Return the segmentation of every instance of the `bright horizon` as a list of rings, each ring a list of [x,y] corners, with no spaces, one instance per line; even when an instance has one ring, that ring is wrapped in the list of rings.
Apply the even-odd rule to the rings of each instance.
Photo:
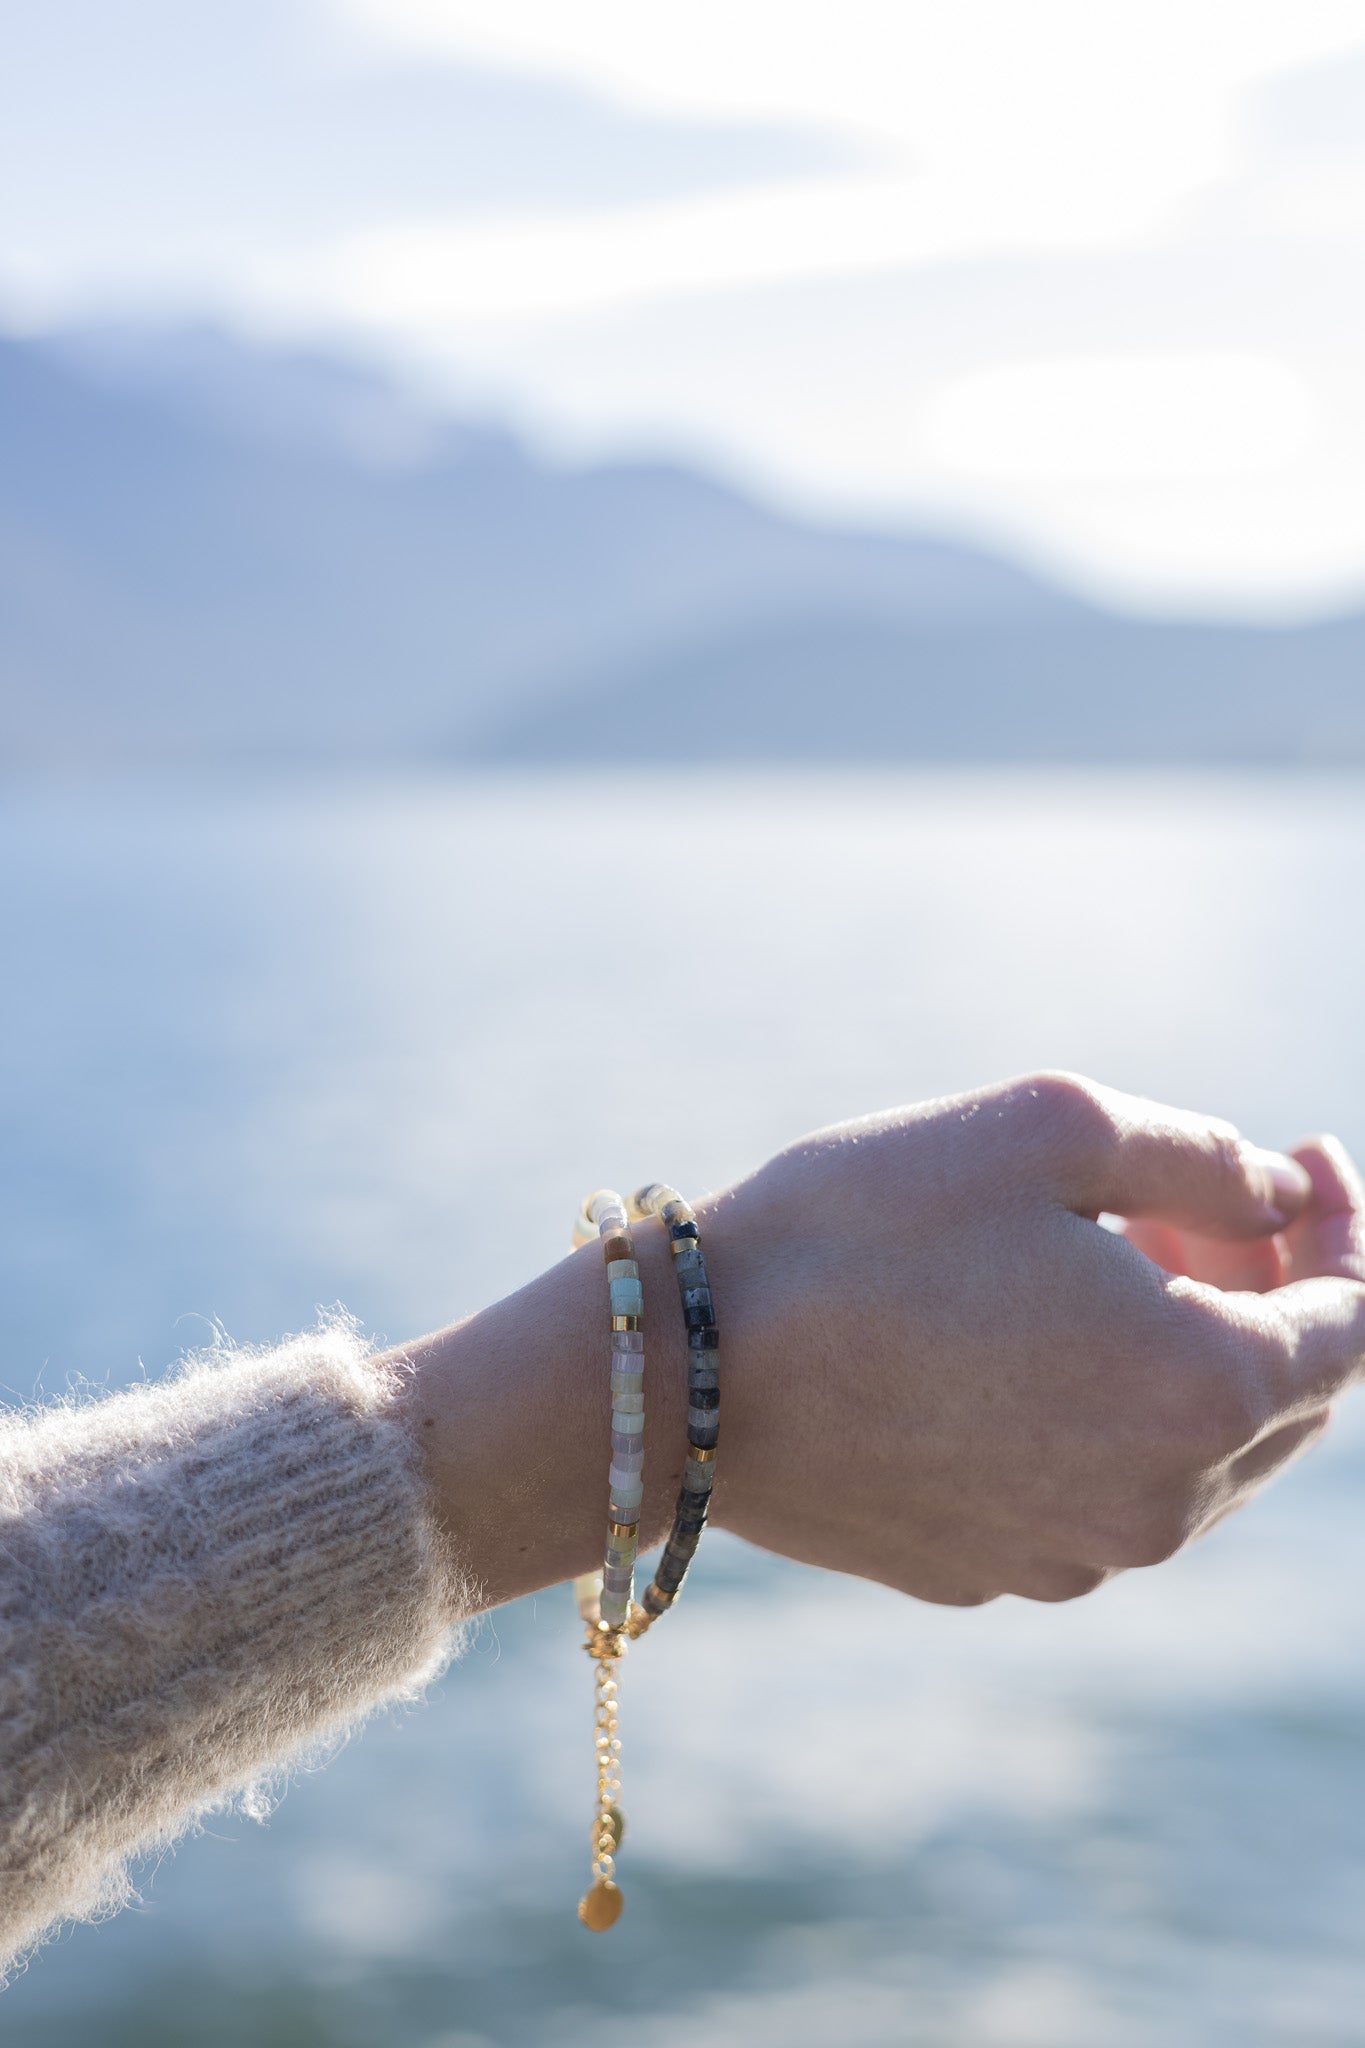
[[[391,366],[453,406],[497,410],[564,454],[670,453],[706,462],[808,511],[979,533],[1126,605],[1290,615],[1359,600],[1365,581],[1365,3],[1198,0],[1114,9],[972,0],[948,12],[889,0],[803,6],[698,4],[682,15],[589,0],[569,13],[541,0],[207,0],[191,14],[163,0],[128,0],[115,23],[90,0],[54,0],[40,12],[0,0],[8,59],[0,83],[0,326],[23,333],[111,318],[217,321],[257,339],[332,345]]]

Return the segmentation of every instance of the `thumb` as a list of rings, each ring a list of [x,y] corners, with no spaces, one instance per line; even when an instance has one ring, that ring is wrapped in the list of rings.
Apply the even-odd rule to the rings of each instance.
[[[1272,1235],[1287,1228],[1308,1204],[1314,1185],[1305,1166],[1289,1156],[1254,1146],[1228,1122],[1162,1105],[1093,1084],[1061,1077],[1074,1093],[1059,1149],[1067,1201],[1083,1213],[1110,1212],[1126,1218],[1153,1218],[1208,1237],[1233,1240]]]

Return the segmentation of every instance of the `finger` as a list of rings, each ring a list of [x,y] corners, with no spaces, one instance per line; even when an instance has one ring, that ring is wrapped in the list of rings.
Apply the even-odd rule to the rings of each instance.
[[[1277,1424],[1303,1418],[1324,1406],[1365,1374],[1365,1284],[1348,1278],[1316,1277],[1290,1282],[1270,1295],[1246,1299],[1247,1319],[1262,1324],[1259,1336],[1248,1330],[1249,1347],[1264,1347],[1269,1369],[1267,1420]]]
[[[1172,1226],[1152,1218],[1122,1218],[1119,1232],[1151,1261],[1169,1273],[1189,1277],[1186,1259],[1186,1236]]]
[[[1271,1235],[1286,1228],[1301,1213],[1313,1190],[1306,1167],[1285,1155],[1253,1146],[1226,1122],[1133,1097],[1072,1076],[1041,1076],[1031,1085],[1046,1143],[1066,1201],[1082,1215],[1109,1211],[1129,1218],[1152,1218],[1210,1237],[1232,1240]]]
[[[1341,1276],[1365,1281],[1365,1186],[1349,1154],[1335,1137],[1321,1136],[1296,1149],[1295,1156],[1309,1176],[1312,1190],[1307,1206],[1285,1235],[1289,1279]]]
[[[1120,1232],[1152,1261],[1169,1273],[1182,1275],[1229,1292],[1265,1293],[1281,1285],[1286,1275],[1277,1237],[1259,1237],[1235,1242],[1222,1241],[1179,1230],[1154,1218],[1124,1219]]]
[[[1190,1232],[1183,1235],[1185,1270],[1189,1277],[1227,1292],[1266,1293],[1280,1286],[1286,1276],[1278,1238],[1271,1236],[1235,1241],[1224,1241]]]

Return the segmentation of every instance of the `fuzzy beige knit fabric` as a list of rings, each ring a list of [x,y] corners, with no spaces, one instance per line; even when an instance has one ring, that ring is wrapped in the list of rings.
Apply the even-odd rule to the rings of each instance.
[[[464,1599],[435,1536],[407,1432],[393,1414],[398,1374],[371,1357],[349,1324],[337,1322],[266,1352],[218,1351],[191,1361],[166,1380],[102,1398],[28,1411],[0,1421],[0,1969],[62,1918],[106,1911],[126,1896],[125,1859],[168,1840],[197,1816],[385,1699],[415,1691],[442,1666]]]

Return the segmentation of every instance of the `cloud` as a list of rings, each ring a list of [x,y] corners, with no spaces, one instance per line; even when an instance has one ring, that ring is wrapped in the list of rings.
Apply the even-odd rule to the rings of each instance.
[[[925,405],[921,425],[930,455],[950,471],[986,479],[1053,481],[1230,478],[1282,470],[1306,452],[1315,421],[1307,382],[1281,362],[1233,351],[1142,354],[1120,351],[1107,356],[1057,358],[985,369],[943,385]]]
[[[1365,50],[1364,46],[1337,56],[1330,62],[1297,67],[1265,83],[1248,112],[1247,131],[1250,144],[1260,154],[1352,157],[1365,161]]]
[[[33,324],[109,311],[196,313],[291,337],[345,340],[432,381],[453,400],[508,408],[578,453],[647,445],[701,454],[820,509],[939,518],[1021,539],[1111,589],[1305,603],[1365,576],[1365,406],[1356,369],[1365,347],[1365,69],[1358,0],[1153,0],[1141,9],[1097,9],[1091,0],[809,0],[695,0],[687,9],[644,8],[633,0],[123,0],[0,0],[0,303]],[[1229,384],[1208,363],[1240,362]]]
[[[198,0],[191,9],[167,0],[46,0],[41,8],[0,0],[0,274],[59,299],[150,292],[221,297],[245,286],[263,262],[278,262],[415,217],[451,222],[533,212],[539,218],[683,198],[829,170],[851,153],[834,139],[789,125],[644,115],[568,79],[379,46],[296,0]]]
[[[557,71],[642,107],[753,119],[784,119],[967,155],[983,133],[1007,137],[1010,154],[1029,159],[1047,151],[1056,136],[1088,131],[1104,156],[1138,138],[1154,107],[1165,110],[1161,127],[1147,130],[1147,158],[1172,157],[1185,139],[1206,162],[1221,144],[1209,135],[1208,108],[1264,74],[1332,55],[1360,39],[1359,0],[1263,0],[1253,9],[1236,0],[1150,0],[1140,9],[1095,8],[1092,0],[961,0],[949,9],[936,0],[801,0],[695,0],[685,9],[642,8],[636,0],[470,0],[331,0],[338,14],[396,48],[461,54]]]

